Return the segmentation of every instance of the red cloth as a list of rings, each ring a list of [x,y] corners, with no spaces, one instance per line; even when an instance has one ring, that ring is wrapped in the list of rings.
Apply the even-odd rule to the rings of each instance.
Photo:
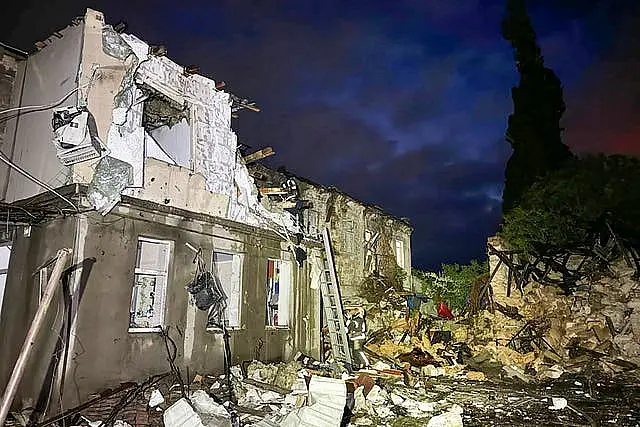
[[[438,316],[441,317],[448,319],[453,319],[454,317],[444,301],[441,301],[437,309]]]

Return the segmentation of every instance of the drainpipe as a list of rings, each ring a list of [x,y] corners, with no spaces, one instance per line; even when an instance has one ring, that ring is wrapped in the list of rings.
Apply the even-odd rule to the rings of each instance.
[[[26,337],[3,396],[0,408],[0,426],[4,425],[7,416],[30,357],[35,347],[37,336],[43,325],[47,311],[53,299],[54,293],[59,282],[62,274],[67,265],[72,253],[72,249],[60,249],[57,254],[57,259],[51,276],[46,286],[43,296]]]

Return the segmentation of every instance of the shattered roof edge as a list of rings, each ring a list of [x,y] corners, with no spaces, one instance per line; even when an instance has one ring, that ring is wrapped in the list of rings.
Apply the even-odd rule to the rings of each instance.
[[[381,207],[370,203],[365,202],[356,198],[334,186],[327,186],[316,182],[308,178],[295,174],[288,170],[284,172],[276,170],[262,164],[254,164],[256,165],[276,173],[295,179],[326,191],[337,193],[350,199],[354,202],[359,204],[367,208],[377,211],[384,216],[403,223],[410,228],[411,232],[415,229],[407,218],[398,217],[387,212]]]
[[[18,59],[27,59],[29,55],[27,52],[0,41],[0,50],[4,50],[15,57],[18,57]]]

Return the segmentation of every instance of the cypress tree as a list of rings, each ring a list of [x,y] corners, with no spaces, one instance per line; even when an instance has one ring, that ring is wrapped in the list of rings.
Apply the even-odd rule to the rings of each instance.
[[[565,110],[562,85],[555,73],[544,65],[544,60],[530,19],[527,13],[524,0],[508,0],[506,14],[502,24],[502,35],[505,40],[509,41],[514,51],[514,56],[520,79],[517,87],[512,88],[513,112],[508,119],[508,127],[505,136],[513,151],[505,169],[505,187],[503,193],[503,214],[508,212],[519,204],[525,191],[538,179],[550,172],[561,168],[564,163],[573,156],[568,147],[562,142],[560,121]]]

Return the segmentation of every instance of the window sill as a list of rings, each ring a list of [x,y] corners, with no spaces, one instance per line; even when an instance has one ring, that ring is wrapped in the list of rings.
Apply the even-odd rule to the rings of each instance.
[[[163,328],[159,327],[153,327],[143,328],[139,327],[133,328],[129,327],[131,328],[128,328],[128,333],[161,333]]]
[[[271,326],[267,325],[266,327],[265,325],[265,330],[290,330],[290,328],[288,325],[278,326]]]

